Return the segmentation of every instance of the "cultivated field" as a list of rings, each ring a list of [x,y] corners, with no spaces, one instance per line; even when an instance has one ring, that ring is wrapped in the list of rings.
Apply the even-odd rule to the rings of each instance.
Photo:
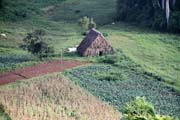
[[[12,84],[5,86],[0,87],[0,107],[4,109],[7,114],[4,114],[4,116],[0,116],[0,119],[12,118],[10,119],[14,120],[22,120],[20,119],[27,120],[119,120],[120,116],[120,113],[116,111],[116,110],[100,100],[91,95],[81,88],[77,86],[66,78],[58,74],[46,76],[45,77],[37,78],[27,81],[17,82],[19,83]]]
[[[93,63],[91,65],[67,71],[63,74],[71,79],[64,78],[59,74],[52,74],[52,75],[15,83],[8,85],[0,86],[0,120],[21,120],[19,119],[28,120],[79,120],[119,120],[120,115],[126,102],[130,102],[137,96],[145,96],[148,101],[153,103],[158,114],[169,115],[173,117],[180,117],[180,40],[180,35],[150,30],[146,28],[137,27],[132,24],[116,21],[116,0],[34,0],[30,1],[26,0],[3,0],[11,5],[3,19],[8,18],[8,20],[2,20],[2,16],[0,16],[0,33],[6,33],[6,38],[0,37],[0,74],[9,71],[15,71],[18,69],[34,65],[40,64],[47,61],[63,59],[80,60]],[[84,16],[93,17],[97,25],[97,29],[102,32],[115,50],[115,54],[99,57],[81,57],[76,53],[67,53],[66,49],[70,47],[74,47],[80,43],[85,36],[82,35],[82,29],[78,24],[78,20]],[[43,59],[45,61],[40,61],[37,57],[20,48],[23,42],[23,38],[29,33],[40,28],[45,31],[45,41],[54,48],[55,53],[51,56]],[[27,10],[27,18],[20,18],[12,15],[13,11],[22,13]],[[52,70],[53,65],[49,68],[44,64],[44,69]],[[57,72],[60,69],[55,64]],[[42,75],[35,72],[37,76]],[[32,71],[26,72],[29,75]],[[113,108],[114,106],[118,112]],[[8,78],[9,81],[13,80]],[[49,12],[47,10],[51,8]]]

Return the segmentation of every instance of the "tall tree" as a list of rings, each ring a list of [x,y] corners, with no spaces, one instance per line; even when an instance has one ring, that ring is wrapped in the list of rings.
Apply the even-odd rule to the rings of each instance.
[[[2,7],[2,0],[0,0],[0,10]]]
[[[160,0],[161,8],[165,11],[166,17],[167,26],[169,26],[169,21],[170,15],[171,9],[172,11],[175,5],[176,1],[177,0]]]

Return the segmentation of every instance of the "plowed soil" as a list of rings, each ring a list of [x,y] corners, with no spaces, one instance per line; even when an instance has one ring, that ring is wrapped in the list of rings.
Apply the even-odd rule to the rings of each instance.
[[[2,85],[13,82],[20,80],[28,79],[31,78],[36,77],[47,74],[51,73],[64,71],[64,70],[79,66],[85,64],[87,64],[87,62],[84,62],[72,60],[56,60],[58,61],[53,61],[47,62],[37,65],[21,69],[5,73],[1,74],[0,75],[0,85]]]

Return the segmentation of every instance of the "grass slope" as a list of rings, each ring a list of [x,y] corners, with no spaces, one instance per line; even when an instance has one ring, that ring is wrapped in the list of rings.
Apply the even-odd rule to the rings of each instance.
[[[180,72],[180,45],[180,37],[177,35],[175,35],[142,29],[137,28],[123,23],[117,23],[114,25],[108,24],[114,21],[113,20],[115,15],[115,1],[103,0],[83,1],[85,0],[68,0],[64,1],[60,0],[54,0],[50,2],[44,2],[40,0],[31,3],[32,6],[35,6],[39,11],[43,8],[54,5],[54,10],[52,15],[48,16],[44,16],[41,12],[36,14],[32,16],[28,19],[14,22],[4,22],[0,21],[0,33],[6,33],[8,37],[5,39],[0,37],[0,55],[9,55],[13,57],[18,56],[22,54],[26,56],[25,59],[28,59],[29,54],[21,50],[18,46],[22,43],[22,39],[25,37],[26,33],[30,32],[35,29],[43,29],[47,32],[46,39],[49,43],[49,44],[55,48],[55,53],[57,58],[59,58],[66,48],[78,45],[83,38],[81,35],[81,28],[77,26],[77,20],[83,16],[93,17],[98,24],[98,28],[104,33],[108,34],[108,39],[114,48],[118,49],[122,49],[126,55],[142,66],[146,70],[156,74],[164,79],[166,83],[178,89],[180,88],[180,80],[179,76]],[[32,65],[39,62],[32,60],[27,61],[22,61],[19,63],[23,63],[21,66],[17,64],[13,65],[12,64],[7,67],[1,67],[0,71],[12,70],[13,69],[29,65]],[[75,54],[63,54],[64,57],[74,59],[73,58],[82,59]],[[2,61],[0,66],[5,66]],[[80,11],[79,13],[76,13],[76,9]],[[16,4],[23,4],[17,1]],[[88,60],[90,58],[82,58]]]
[[[99,120],[119,120],[120,116],[119,112],[118,112],[113,108],[91,95],[81,88],[75,85],[70,81],[65,78],[59,74],[55,74],[53,75],[49,75],[39,78],[23,81],[0,87],[0,103],[4,106],[5,110],[11,118],[11,119],[16,120],[24,119],[29,120],[38,120],[42,119],[55,120],[63,119],[61,120],[90,120],[94,119]]]
[[[141,29],[120,23],[116,25],[115,26],[109,25],[102,28],[102,32],[103,31],[110,34],[109,35],[108,37],[109,41],[114,47],[118,49],[122,49],[126,55],[139,64],[147,71],[155,74],[161,77],[165,80],[167,84],[174,86],[175,88],[179,90],[180,86],[180,75],[179,77],[180,71],[180,41],[180,36],[171,34],[160,33]]]

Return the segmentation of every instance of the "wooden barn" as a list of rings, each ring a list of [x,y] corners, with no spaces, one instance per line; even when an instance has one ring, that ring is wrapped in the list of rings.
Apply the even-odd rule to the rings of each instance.
[[[107,54],[113,53],[113,49],[110,44],[109,44],[105,38],[100,32],[93,28],[93,29],[90,30],[84,39],[77,48],[77,52],[82,56],[101,56]]]

